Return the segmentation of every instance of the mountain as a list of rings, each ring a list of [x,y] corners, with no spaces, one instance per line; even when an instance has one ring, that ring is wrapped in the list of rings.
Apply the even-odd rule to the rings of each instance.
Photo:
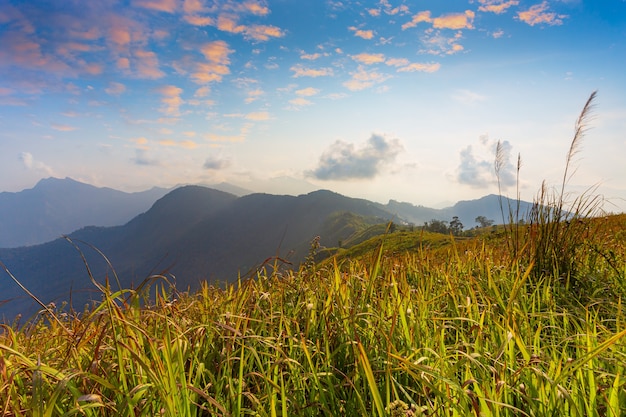
[[[38,244],[49,241],[88,225],[111,226],[124,224],[138,214],[147,210],[158,199],[166,194],[168,190],[156,187],[142,192],[128,193],[108,188],[101,188],[82,183],[69,178],[62,179],[48,178],[38,182],[34,188],[16,192],[0,192],[0,247],[6,248]]]
[[[370,201],[350,198],[328,191],[318,191],[296,197],[265,194],[253,194],[242,197],[199,186],[185,186],[172,191],[154,203],[150,209],[122,226],[110,227],[85,227],[69,235],[76,248],[63,238],[41,245],[0,250],[0,259],[25,287],[30,289],[46,303],[72,299],[73,306],[78,309],[92,297],[98,298],[77,248],[82,251],[94,277],[101,283],[107,276],[113,288],[117,289],[116,274],[123,288],[137,287],[148,275],[162,272],[175,281],[178,289],[197,288],[201,280],[233,282],[240,276],[254,276],[254,272],[266,259],[278,256],[296,267],[307,256],[311,241],[319,234],[321,245],[336,246],[338,241],[349,237],[355,229],[344,225],[352,220],[350,216],[341,216],[336,213],[348,212],[381,222],[387,222],[392,216]],[[38,307],[7,277],[0,278],[0,317],[10,318],[21,312],[30,317]],[[94,248],[107,256],[105,260]]]
[[[475,200],[460,201],[450,207],[439,209],[434,209],[421,206],[417,206],[407,203],[390,200],[388,204],[380,206],[384,209],[404,220],[419,226],[433,219],[445,221],[449,221],[456,216],[463,224],[465,229],[469,229],[477,225],[475,219],[479,216],[483,216],[488,219],[493,220],[495,224],[500,224],[504,223],[502,211],[504,211],[504,218],[508,223],[509,219],[509,210],[512,210],[514,214],[518,209],[517,200],[507,198],[492,194]],[[532,206],[531,202],[519,201],[519,219],[523,218],[529,211]]]
[[[147,277],[154,274],[163,274],[176,283],[178,290],[196,289],[202,280],[213,282],[233,282],[240,277],[254,277],[256,271],[266,260],[290,263],[295,269],[307,257],[312,240],[318,235],[320,245],[327,247],[341,246],[374,224],[393,222],[422,224],[417,218],[450,220],[456,214],[469,229],[478,215],[499,221],[499,204],[498,196],[488,196],[478,200],[460,202],[450,208],[438,210],[391,201],[387,206],[366,200],[346,197],[330,191],[322,190],[296,196],[255,193],[239,197],[229,193],[201,186],[184,186],[175,189],[157,200],[150,209],[121,226],[107,227],[88,226],[71,233],[68,240],[60,238],[44,244],[0,250],[0,259],[12,274],[46,303],[72,299],[72,305],[80,310],[84,302],[100,296],[91,282],[82,254],[94,278],[102,284],[107,277],[113,289],[124,288],[136,287]],[[30,317],[38,308],[9,277],[0,271],[0,317],[10,318],[21,312]]]

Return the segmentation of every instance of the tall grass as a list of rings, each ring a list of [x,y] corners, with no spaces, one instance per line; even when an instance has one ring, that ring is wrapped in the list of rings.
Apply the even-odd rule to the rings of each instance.
[[[525,284],[532,276],[533,266],[510,268],[500,245],[476,240],[459,242],[436,250],[423,249],[391,256],[381,248],[369,261],[333,262],[295,272],[279,273],[263,270],[254,278],[221,289],[205,285],[195,294],[181,294],[156,281],[158,296],[151,306],[140,306],[141,293],[127,290],[103,294],[102,304],[79,315],[42,311],[45,320],[21,329],[6,324],[0,340],[0,411],[4,416],[56,415],[119,416],[186,415],[257,416],[414,415],[459,416],[471,415],[516,416],[570,415],[577,416],[618,416],[626,413],[626,396],[623,364],[626,360],[625,317],[621,299],[596,299],[587,306],[558,304],[566,290],[543,278],[530,287]],[[597,260],[596,268],[609,274],[613,269],[606,260]]]
[[[589,222],[591,218],[603,216],[603,197],[597,194],[597,186],[592,186],[579,195],[573,195],[566,190],[575,171],[574,159],[579,152],[584,135],[588,128],[597,93],[594,91],[589,97],[575,123],[574,135],[566,155],[562,179],[559,187],[550,188],[544,180],[533,202],[532,208],[529,213],[520,213],[519,178],[521,159],[518,155],[517,174],[517,206],[504,208],[501,202],[507,246],[512,254],[512,260],[516,262],[521,261],[528,265],[532,263],[534,277],[551,277],[559,280],[575,293],[582,295],[591,289],[588,285],[585,268],[585,252],[591,249],[588,245],[589,237],[598,233],[599,222]],[[498,143],[496,150],[495,169],[501,196],[501,172],[504,162],[503,147]]]

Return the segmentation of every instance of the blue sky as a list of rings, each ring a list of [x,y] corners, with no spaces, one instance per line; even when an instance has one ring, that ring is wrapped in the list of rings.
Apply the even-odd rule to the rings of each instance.
[[[0,0],[0,191],[16,191],[33,186],[40,178],[68,176],[88,183],[130,191],[186,183],[218,183],[224,181],[255,190],[290,193],[294,188],[276,189],[284,177],[349,195],[384,202],[391,198],[432,207],[497,192],[493,166],[495,144],[500,140],[511,158],[502,178],[505,194],[516,196],[511,175],[521,154],[520,188],[523,198],[531,200],[545,179],[548,185],[559,184],[576,119],[590,93],[599,90],[593,117],[576,162],[577,171],[568,188],[574,194],[598,183],[611,211],[626,210],[626,2],[622,0],[481,0],[367,1],[279,0],[275,1],[177,0],[30,1]]]

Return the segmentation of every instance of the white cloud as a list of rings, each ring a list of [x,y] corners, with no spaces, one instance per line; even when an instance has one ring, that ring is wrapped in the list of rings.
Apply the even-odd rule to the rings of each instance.
[[[393,162],[403,148],[398,139],[389,139],[379,134],[373,134],[367,141],[359,147],[354,144],[339,140],[332,144],[321,156],[317,168],[307,174],[321,180],[336,180],[367,179],[374,178],[380,171],[385,164]]]

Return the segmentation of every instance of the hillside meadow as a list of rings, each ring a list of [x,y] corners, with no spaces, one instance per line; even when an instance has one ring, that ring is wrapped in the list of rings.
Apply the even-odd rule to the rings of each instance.
[[[543,251],[532,245],[540,234],[537,229],[553,227],[552,222],[487,229],[468,239],[413,230],[384,231],[350,248],[337,248],[332,256],[316,262],[319,249],[313,240],[309,259],[297,270],[289,270],[280,258],[269,260],[254,278],[223,286],[206,284],[196,293],[179,292],[168,284],[167,277],[154,276],[138,288],[116,291],[101,285],[102,301],[80,312],[50,305],[29,321],[3,325],[0,340],[0,413],[5,416],[338,416],[626,416],[626,315],[623,304],[626,294],[626,214],[563,222],[556,233],[565,234],[572,247],[552,246]],[[148,287],[157,293],[156,299],[145,300]]]

